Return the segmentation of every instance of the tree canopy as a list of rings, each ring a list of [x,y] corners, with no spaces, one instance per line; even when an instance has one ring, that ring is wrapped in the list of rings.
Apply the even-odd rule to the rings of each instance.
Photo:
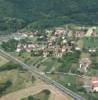
[[[67,23],[83,24],[86,25],[97,25],[98,23],[98,17],[97,19],[98,13],[98,0],[0,0],[0,31],[6,30],[10,32],[11,31],[15,31],[18,29],[20,29],[28,26],[30,28],[45,28],[54,26],[58,26],[63,25]]]

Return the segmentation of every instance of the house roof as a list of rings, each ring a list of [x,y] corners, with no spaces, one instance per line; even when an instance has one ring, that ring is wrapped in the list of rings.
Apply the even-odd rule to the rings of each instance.
[[[92,77],[91,80],[91,86],[94,88],[98,87],[98,77]]]
[[[93,77],[91,80],[92,83],[98,83],[98,77]]]
[[[91,86],[94,88],[98,87],[98,83],[95,83]]]

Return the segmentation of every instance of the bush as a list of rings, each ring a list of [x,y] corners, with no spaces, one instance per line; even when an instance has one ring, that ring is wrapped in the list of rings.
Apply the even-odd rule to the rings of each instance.
[[[35,100],[33,96],[29,96],[28,99],[29,100]]]
[[[0,67],[0,71],[7,71],[15,69],[22,70],[23,70],[21,66],[18,64],[11,62],[8,63]]]
[[[43,90],[43,91],[48,97],[50,95],[50,91],[48,90]]]
[[[1,96],[5,93],[7,88],[9,88],[12,84],[13,83],[9,80],[4,83],[1,83],[0,86],[0,96]]]
[[[12,39],[7,42],[3,42],[1,46],[5,51],[12,52],[16,50],[17,49],[18,41],[17,41],[13,39]]]

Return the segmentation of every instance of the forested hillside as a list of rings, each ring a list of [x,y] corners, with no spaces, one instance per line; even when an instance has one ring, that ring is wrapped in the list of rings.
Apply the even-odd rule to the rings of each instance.
[[[6,30],[10,32],[13,31],[17,31],[15,30],[20,29],[28,26],[30,28],[46,28],[48,27],[62,25],[67,23],[71,23],[87,25],[98,25],[98,0],[0,0],[0,31],[4,31]]]

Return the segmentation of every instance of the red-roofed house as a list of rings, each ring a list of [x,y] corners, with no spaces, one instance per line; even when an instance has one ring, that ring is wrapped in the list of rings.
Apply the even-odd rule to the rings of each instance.
[[[91,80],[91,84],[92,90],[98,92],[98,77],[92,77]]]

